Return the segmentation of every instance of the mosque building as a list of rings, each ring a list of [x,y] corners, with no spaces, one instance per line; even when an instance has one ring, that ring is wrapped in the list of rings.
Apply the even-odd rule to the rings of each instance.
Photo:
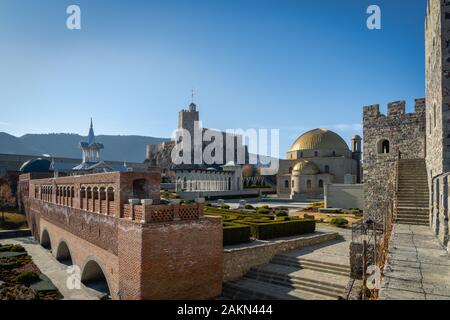
[[[361,137],[357,135],[352,138],[352,150],[350,150],[344,139],[334,132],[326,129],[316,129],[305,133],[295,140],[287,155],[286,160],[280,160],[279,171],[277,177],[277,193],[280,198],[290,198],[294,200],[310,198],[322,198],[324,194],[324,189],[326,184],[352,184],[361,183]]]

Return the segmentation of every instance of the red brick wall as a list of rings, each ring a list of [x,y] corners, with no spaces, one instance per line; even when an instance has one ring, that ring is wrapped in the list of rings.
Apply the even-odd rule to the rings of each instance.
[[[222,228],[222,218],[203,217],[197,220],[156,224],[147,224],[143,226],[142,235],[142,288],[141,299],[205,299],[217,297],[221,294],[222,288],[223,261]]]
[[[41,237],[44,230],[48,231],[50,238],[53,257],[56,256],[59,243],[63,240],[66,241],[70,251],[73,264],[79,266],[82,272],[85,265],[88,261],[94,259],[101,267],[105,274],[109,287],[112,298],[116,300],[119,284],[118,277],[119,279],[119,258],[114,254],[94,245],[90,242],[78,237],[67,231],[49,222],[43,218],[40,219]]]

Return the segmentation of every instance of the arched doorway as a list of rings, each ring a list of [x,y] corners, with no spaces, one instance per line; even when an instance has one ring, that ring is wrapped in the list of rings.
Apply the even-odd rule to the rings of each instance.
[[[56,255],[56,259],[60,262],[68,266],[74,265],[73,264],[71,254],[68,246],[66,242],[65,241],[61,241],[58,246]]]
[[[41,246],[45,248],[46,249],[51,251],[51,243],[49,234],[47,230],[45,228],[44,230],[41,237]]]
[[[111,299],[109,286],[105,275],[102,269],[99,264],[94,260],[89,260],[84,267],[81,278],[81,282],[87,287],[95,291],[99,295],[100,299]]]

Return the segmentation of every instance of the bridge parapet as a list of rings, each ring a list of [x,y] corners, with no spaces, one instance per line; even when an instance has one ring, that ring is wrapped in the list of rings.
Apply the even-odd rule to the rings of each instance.
[[[125,204],[122,211],[123,215],[122,218],[124,218],[138,222],[145,223],[152,223],[167,222],[185,220],[192,220],[199,219],[203,214],[203,204],[198,203],[194,204],[185,204],[157,205],[143,205]]]

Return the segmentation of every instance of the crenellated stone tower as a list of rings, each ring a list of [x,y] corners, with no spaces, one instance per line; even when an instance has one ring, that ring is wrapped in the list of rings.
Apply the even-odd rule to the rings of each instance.
[[[385,214],[394,201],[396,190],[395,182],[397,174],[397,165],[399,158],[404,159],[425,159],[425,99],[416,99],[415,104],[415,112],[406,114],[405,101],[400,101],[389,103],[387,115],[381,114],[379,105],[365,106],[363,117],[364,143],[363,166],[365,211],[366,217],[379,221],[382,221]]]

